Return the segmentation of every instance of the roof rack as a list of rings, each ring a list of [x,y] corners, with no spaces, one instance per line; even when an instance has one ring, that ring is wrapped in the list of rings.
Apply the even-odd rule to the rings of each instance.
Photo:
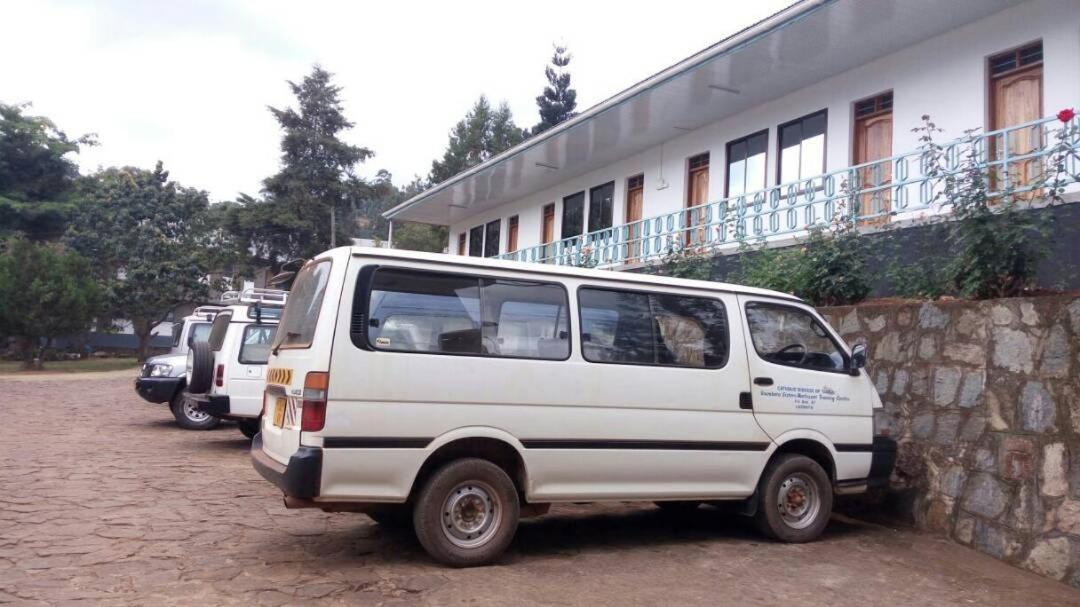
[[[233,290],[224,292],[221,297],[221,301],[226,304],[247,303],[260,303],[266,305],[271,305],[282,306],[286,303],[288,292],[283,290],[262,288],[252,288],[241,290]]]
[[[191,315],[199,316],[200,315],[215,315],[225,309],[223,306],[213,305],[202,305],[197,307],[192,311]]]

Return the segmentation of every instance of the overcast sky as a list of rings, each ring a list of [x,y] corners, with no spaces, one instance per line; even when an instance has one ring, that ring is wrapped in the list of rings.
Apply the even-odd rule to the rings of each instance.
[[[532,126],[538,119],[534,98],[544,86],[543,70],[555,40],[568,45],[574,57],[570,66],[580,111],[695,52],[783,8],[793,0],[739,0],[587,3],[431,2],[218,1],[198,0],[167,2],[136,0],[82,1],[0,0],[0,58],[0,102],[33,102],[32,112],[50,117],[70,135],[97,132],[101,145],[83,152],[77,159],[85,173],[110,164],[150,167],[159,158],[181,184],[210,191],[212,200],[232,199],[240,192],[257,194],[262,179],[277,170],[280,132],[266,105],[288,105],[292,99],[285,80],[300,80],[316,62],[336,75],[348,118],[357,124],[345,138],[377,153],[358,170],[370,177],[387,168],[399,184],[429,172],[431,160],[442,153],[450,128],[483,92],[494,102],[508,101],[519,126]]]

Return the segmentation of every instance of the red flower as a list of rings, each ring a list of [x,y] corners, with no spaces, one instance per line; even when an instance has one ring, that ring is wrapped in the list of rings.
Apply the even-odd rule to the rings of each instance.
[[[1057,117],[1061,122],[1066,123],[1073,119],[1077,113],[1073,109],[1067,108],[1058,112]]]

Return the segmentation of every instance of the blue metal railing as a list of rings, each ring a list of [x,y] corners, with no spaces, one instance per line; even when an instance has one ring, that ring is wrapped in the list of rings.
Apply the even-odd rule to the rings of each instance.
[[[863,228],[878,228],[897,218],[916,218],[922,214],[948,213],[949,205],[942,195],[944,180],[969,169],[972,162],[987,174],[990,196],[1016,196],[1046,187],[1042,176],[1049,161],[1064,162],[1061,185],[1080,182],[1080,116],[1064,126],[1055,116],[995,131],[978,133],[913,151],[745,194],[675,211],[500,255],[501,259],[565,265],[608,267],[658,260],[674,249],[720,250],[737,248],[741,242],[784,236],[799,236],[814,224],[848,220]]]

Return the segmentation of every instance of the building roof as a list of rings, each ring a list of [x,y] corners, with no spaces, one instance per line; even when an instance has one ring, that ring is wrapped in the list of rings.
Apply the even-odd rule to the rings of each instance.
[[[636,283],[646,286],[661,286],[735,293],[770,297],[796,301],[802,301],[798,297],[777,291],[720,282],[683,279],[651,274],[582,268],[564,265],[542,264],[466,256],[462,256],[406,250],[352,246],[333,249],[320,254],[315,259],[335,257],[334,251],[348,251],[348,255],[431,263],[470,267],[478,269],[512,271],[540,275],[567,277],[604,281],[612,281]]]
[[[577,116],[515,146],[419,194],[384,213],[386,218],[448,225],[509,201],[549,188],[652,147],[670,139],[889,54],[1021,2],[1013,0],[800,0],[787,8],[675,64],[582,112]]]

